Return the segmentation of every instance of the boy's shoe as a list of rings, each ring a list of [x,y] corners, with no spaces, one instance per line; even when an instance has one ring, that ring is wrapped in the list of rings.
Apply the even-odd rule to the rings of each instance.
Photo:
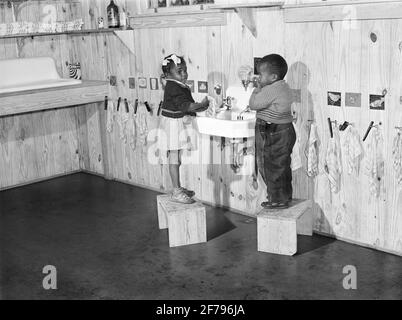
[[[187,195],[184,191],[179,188],[178,189],[174,189],[174,190],[171,196],[171,200],[175,202],[186,204],[191,204],[195,203],[195,200],[194,200]]]
[[[183,187],[179,188],[188,196],[191,198],[195,196],[195,192],[187,189]]]
[[[265,202],[261,204],[264,208],[269,209],[285,209],[289,207],[289,202]]]

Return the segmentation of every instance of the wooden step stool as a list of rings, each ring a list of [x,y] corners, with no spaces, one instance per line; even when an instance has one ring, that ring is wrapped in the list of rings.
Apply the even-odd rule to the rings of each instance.
[[[157,197],[159,229],[164,229],[168,228],[169,236],[169,246],[174,247],[206,242],[206,215],[205,206],[199,202],[192,204],[184,204],[171,201],[169,195],[158,195]]]
[[[265,209],[260,212],[257,217],[257,227],[258,251],[287,255],[294,255],[297,251],[297,234],[313,236],[313,221],[311,208],[312,204],[312,200],[293,200],[290,207],[286,209]]]

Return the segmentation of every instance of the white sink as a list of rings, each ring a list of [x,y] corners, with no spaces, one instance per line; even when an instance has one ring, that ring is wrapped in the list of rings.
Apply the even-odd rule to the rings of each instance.
[[[5,93],[9,93],[28,90],[48,88],[81,84],[82,80],[70,79],[64,79],[59,76],[56,68],[55,61],[49,57],[38,57],[36,58],[30,58],[12,59],[0,60],[0,68],[1,72],[0,83],[0,94]]]
[[[243,120],[237,120],[238,112],[222,111],[224,112],[218,113],[216,118],[201,116],[196,117],[197,128],[200,133],[203,134],[228,138],[249,138],[255,136],[255,125],[256,119],[255,112],[251,112],[243,113]]]

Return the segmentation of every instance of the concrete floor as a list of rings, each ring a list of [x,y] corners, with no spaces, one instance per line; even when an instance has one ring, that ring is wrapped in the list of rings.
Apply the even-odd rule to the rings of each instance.
[[[5,299],[232,299],[240,300],[253,299],[402,299],[402,258],[384,253],[315,235],[311,237],[299,236],[299,252],[294,258],[258,252],[256,248],[256,220],[221,209],[207,208],[208,243],[169,249],[167,231],[158,229],[155,192],[107,180],[86,174],[77,174],[7,191],[0,192],[0,298]],[[44,290],[42,286],[43,275],[42,270],[45,265],[54,265],[57,269],[57,290]],[[342,284],[345,275],[341,272],[345,265],[354,265],[357,269],[357,290],[344,290]]]

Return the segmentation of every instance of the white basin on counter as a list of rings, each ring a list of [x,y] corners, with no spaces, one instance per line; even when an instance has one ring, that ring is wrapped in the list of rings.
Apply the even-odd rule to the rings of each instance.
[[[238,112],[231,112],[224,111],[218,114],[215,118],[203,116],[197,116],[196,118],[197,128],[200,133],[203,134],[228,138],[249,138],[255,136],[255,123],[256,121],[255,112],[245,113],[243,115],[243,120],[237,120]]]
[[[12,59],[0,60],[0,68],[1,72],[0,83],[0,94],[22,91],[58,87],[82,84],[82,80],[70,79],[64,79],[60,77],[57,71],[55,61],[49,57],[38,57],[34,58],[30,58]]]

